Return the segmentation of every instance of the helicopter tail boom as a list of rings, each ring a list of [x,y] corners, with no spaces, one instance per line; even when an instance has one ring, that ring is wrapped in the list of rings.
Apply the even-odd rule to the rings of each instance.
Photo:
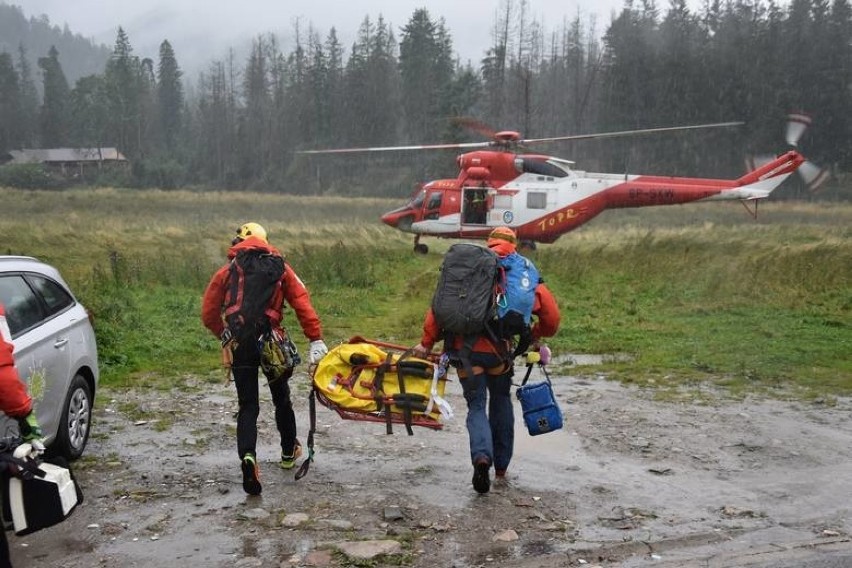
[[[730,200],[737,199],[747,201],[763,199],[768,197],[776,189],[794,172],[805,162],[805,158],[796,151],[791,150],[737,179],[734,183],[734,187],[723,191],[716,195],[708,198],[707,200]]]

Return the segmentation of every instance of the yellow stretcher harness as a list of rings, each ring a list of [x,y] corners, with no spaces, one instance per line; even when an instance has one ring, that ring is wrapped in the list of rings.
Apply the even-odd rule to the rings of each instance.
[[[337,412],[345,419],[363,420],[396,423],[406,423],[406,415],[411,414],[410,424],[437,429],[442,427],[441,419],[450,417],[453,413],[443,397],[447,381],[446,372],[436,373],[436,365],[433,361],[407,356],[406,348],[356,337],[332,349],[318,364],[313,375],[313,386],[321,403]]]
[[[452,409],[443,397],[448,379],[446,357],[430,356],[427,360],[413,357],[410,350],[402,346],[366,339],[356,336],[345,343],[332,348],[312,370],[312,388],[310,397],[311,429],[308,436],[308,456],[295,476],[297,480],[306,474],[313,456],[313,437],[316,427],[315,399],[344,419],[386,423],[387,434],[393,434],[392,424],[404,424],[409,435],[413,434],[412,425],[438,430],[443,427],[442,421],[453,417]]]

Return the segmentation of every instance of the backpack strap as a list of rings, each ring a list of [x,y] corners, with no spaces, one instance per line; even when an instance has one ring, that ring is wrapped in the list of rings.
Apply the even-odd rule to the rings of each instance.
[[[533,368],[533,364],[527,364],[526,367],[527,369],[523,380],[522,381],[520,386],[525,386],[531,374],[532,368]]]
[[[309,405],[310,427],[307,439],[307,457],[300,466],[295,475],[295,480],[299,480],[307,474],[314,456],[314,438],[316,430],[316,395],[315,388],[312,383],[312,386],[309,397]]]
[[[378,410],[382,410],[384,404],[383,389],[383,383],[385,374],[391,367],[392,356],[389,352],[386,358],[376,369],[373,384],[375,391],[375,398]],[[389,436],[393,433],[392,418],[390,406],[384,409],[384,413],[386,424],[386,432]]]
[[[15,458],[12,451],[5,451],[0,454],[0,463],[4,463],[12,466],[9,469],[14,476],[25,480],[37,477],[43,478],[47,473],[39,467],[39,463],[36,460],[23,458]]]
[[[498,319],[496,323],[492,322],[485,326],[485,334],[494,346],[498,355],[506,364],[510,364],[515,357],[514,353],[507,348],[505,340],[500,338],[504,336],[502,328],[502,320]],[[493,325],[501,326],[501,329],[494,331]]]
[[[464,337],[464,341],[462,347],[456,354],[457,359],[461,362],[467,376],[470,377],[474,376],[473,366],[470,360],[470,356],[472,352],[472,347],[476,340],[477,335],[469,335]]]
[[[520,386],[525,386],[530,376],[534,364],[526,364],[527,369],[524,378]],[[542,371],[545,377],[545,381],[549,384],[551,384],[550,377],[545,365],[540,362],[537,364]]]
[[[227,294],[231,304],[225,308],[223,315],[226,319],[234,313],[238,311],[243,299],[243,290],[239,285],[240,277],[243,272],[235,257],[230,261],[229,268],[229,273]],[[237,278],[232,276],[237,273]]]
[[[512,359],[518,356],[527,351],[527,350],[532,343],[532,332],[530,327],[526,326],[523,332],[518,337],[518,343],[514,350],[512,354]]]
[[[406,394],[404,372],[405,368],[401,363],[405,358],[410,357],[413,353],[413,348],[410,348],[400,355],[397,362],[397,377],[400,393],[404,399]],[[412,404],[408,403],[403,404],[403,413],[406,430],[409,436],[413,435],[412,422]],[[390,413],[388,410],[388,416]]]

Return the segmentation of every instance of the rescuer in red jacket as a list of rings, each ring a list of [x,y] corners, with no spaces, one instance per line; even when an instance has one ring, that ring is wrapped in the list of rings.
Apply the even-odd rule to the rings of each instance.
[[[4,306],[0,302],[0,410],[10,417],[18,421],[21,437],[26,441],[40,439],[42,434],[33,412],[32,399],[27,392],[25,384],[21,380],[16,368],[13,355],[14,347],[12,343],[11,336],[6,320]],[[11,567],[7,538],[4,530],[0,526],[0,568]]]
[[[494,466],[496,478],[504,478],[513,454],[514,432],[514,417],[511,393],[513,370],[512,361],[506,361],[506,353],[511,351],[511,345],[495,345],[490,334],[482,334],[476,338],[471,350],[470,360],[473,377],[468,377],[462,364],[456,367],[468,409],[466,424],[469,433],[470,455],[474,470],[472,485],[477,492],[486,494],[490,489],[490,467]],[[560,314],[555,298],[542,281],[536,286],[533,313],[535,319],[531,327],[533,345],[537,345],[542,338],[553,336],[559,328]],[[516,253],[517,237],[510,227],[496,227],[489,236],[486,245],[501,257]],[[413,349],[416,356],[425,357],[432,349],[434,344],[443,338],[443,334],[430,308],[426,315],[420,344]],[[443,347],[449,353],[456,353],[463,347],[464,337],[456,336],[453,345]]]
[[[257,420],[259,413],[259,392],[258,379],[261,354],[256,341],[242,341],[233,350],[232,372],[238,395],[237,446],[243,477],[243,487],[247,494],[258,495],[261,491],[256,454]],[[280,256],[279,251],[268,243],[265,229],[256,223],[247,223],[239,228],[228,252],[229,262],[220,268],[212,277],[203,296],[201,317],[203,324],[226,345],[230,343],[231,336],[223,318],[225,308],[233,303],[228,290],[231,264],[242,249],[258,249]],[[304,334],[310,342],[309,357],[311,363],[315,363],[329,351],[322,338],[321,323],[312,305],[308,290],[289,264],[285,264],[284,271],[267,307],[266,312],[271,329],[279,328],[282,320],[285,300],[293,310]],[[291,469],[302,452],[301,445],[296,436],[296,421],[290,398],[289,378],[292,373],[292,369],[280,380],[268,381],[275,410],[276,425],[281,437],[281,458],[279,465],[284,469]]]

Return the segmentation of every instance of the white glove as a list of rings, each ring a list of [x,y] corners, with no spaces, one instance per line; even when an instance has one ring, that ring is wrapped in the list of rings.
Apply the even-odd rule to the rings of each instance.
[[[328,349],[326,345],[323,340],[315,340],[310,343],[309,350],[309,360],[311,364],[316,363],[324,357],[324,355],[328,353]]]
[[[35,459],[45,452],[45,447],[40,440],[33,440],[33,441],[20,444],[13,452],[13,456],[18,459]]]

